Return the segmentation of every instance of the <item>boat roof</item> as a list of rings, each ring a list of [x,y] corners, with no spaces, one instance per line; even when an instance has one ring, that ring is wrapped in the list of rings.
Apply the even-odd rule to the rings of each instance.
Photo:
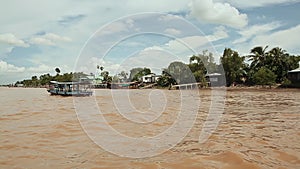
[[[132,84],[136,84],[140,82],[136,81],[132,81],[134,82],[126,82],[116,83],[112,82],[111,84],[118,85],[124,85],[128,84],[128,85]]]
[[[300,72],[300,67],[298,68],[287,72],[290,73]]]
[[[50,81],[50,83],[54,84],[67,85],[81,84],[90,84],[90,82],[85,82],[87,81],[83,82],[64,82]]]
[[[209,74],[204,75],[206,76],[221,76],[223,74],[217,73],[211,73]]]

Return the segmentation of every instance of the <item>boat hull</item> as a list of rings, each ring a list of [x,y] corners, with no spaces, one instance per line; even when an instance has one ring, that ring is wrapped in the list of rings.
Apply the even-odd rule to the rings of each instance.
[[[69,92],[65,91],[49,90],[48,91],[51,95],[55,95],[68,96],[89,96],[93,95],[93,92],[91,91],[73,91]]]

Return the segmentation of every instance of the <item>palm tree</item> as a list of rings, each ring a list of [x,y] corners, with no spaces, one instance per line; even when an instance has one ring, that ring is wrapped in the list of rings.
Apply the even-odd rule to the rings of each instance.
[[[266,46],[263,48],[262,46],[258,46],[251,49],[250,53],[253,54],[248,56],[250,58],[249,61],[252,61],[250,65],[251,70],[252,69],[256,69],[257,70],[261,67],[265,65],[266,63],[265,64],[267,57],[268,53],[266,53],[266,48],[267,50],[268,46]]]
[[[282,82],[289,69],[288,61],[288,56],[289,56],[286,52],[286,51],[281,48],[277,47],[269,51],[269,55],[270,57],[268,63],[269,69],[274,72],[277,76],[276,81],[278,83]]]
[[[281,49],[283,48],[276,47],[269,51],[269,53],[272,58],[271,58],[274,64],[278,65],[283,63],[285,60],[286,55],[287,55],[285,50]]]
[[[56,73],[59,74],[61,72],[59,68],[55,68]]]

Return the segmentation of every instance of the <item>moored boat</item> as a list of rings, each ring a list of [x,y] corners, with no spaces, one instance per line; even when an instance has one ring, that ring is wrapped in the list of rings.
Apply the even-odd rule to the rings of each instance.
[[[90,96],[94,93],[93,92],[91,89],[92,86],[91,83],[87,82],[62,82],[53,81],[49,82],[51,83],[48,89],[46,90],[52,95],[71,96]]]

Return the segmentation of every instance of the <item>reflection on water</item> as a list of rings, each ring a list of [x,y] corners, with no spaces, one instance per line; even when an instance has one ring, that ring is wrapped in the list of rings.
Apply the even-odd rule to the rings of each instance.
[[[194,126],[185,138],[177,146],[158,156],[141,159],[131,159],[119,157],[106,152],[91,141],[83,131],[77,119],[72,97],[49,96],[45,89],[16,89],[0,88],[0,115],[1,127],[0,150],[0,168],[300,168],[300,116],[299,112],[300,104],[300,90],[231,90],[227,91],[226,104],[224,115],[217,129],[211,136],[208,141],[202,144],[198,144],[198,138],[210,105],[210,90],[200,90],[200,96],[201,106]],[[121,133],[133,137],[154,136],[162,132],[172,125],[180,108],[180,102],[176,98],[180,95],[180,91],[162,91],[166,98],[166,105],[159,117],[153,112],[154,120],[148,123],[133,123],[118,113],[108,90],[96,90],[96,99],[101,111],[110,125]],[[140,111],[148,110],[151,105],[147,103],[151,90],[131,90],[132,104]]]

